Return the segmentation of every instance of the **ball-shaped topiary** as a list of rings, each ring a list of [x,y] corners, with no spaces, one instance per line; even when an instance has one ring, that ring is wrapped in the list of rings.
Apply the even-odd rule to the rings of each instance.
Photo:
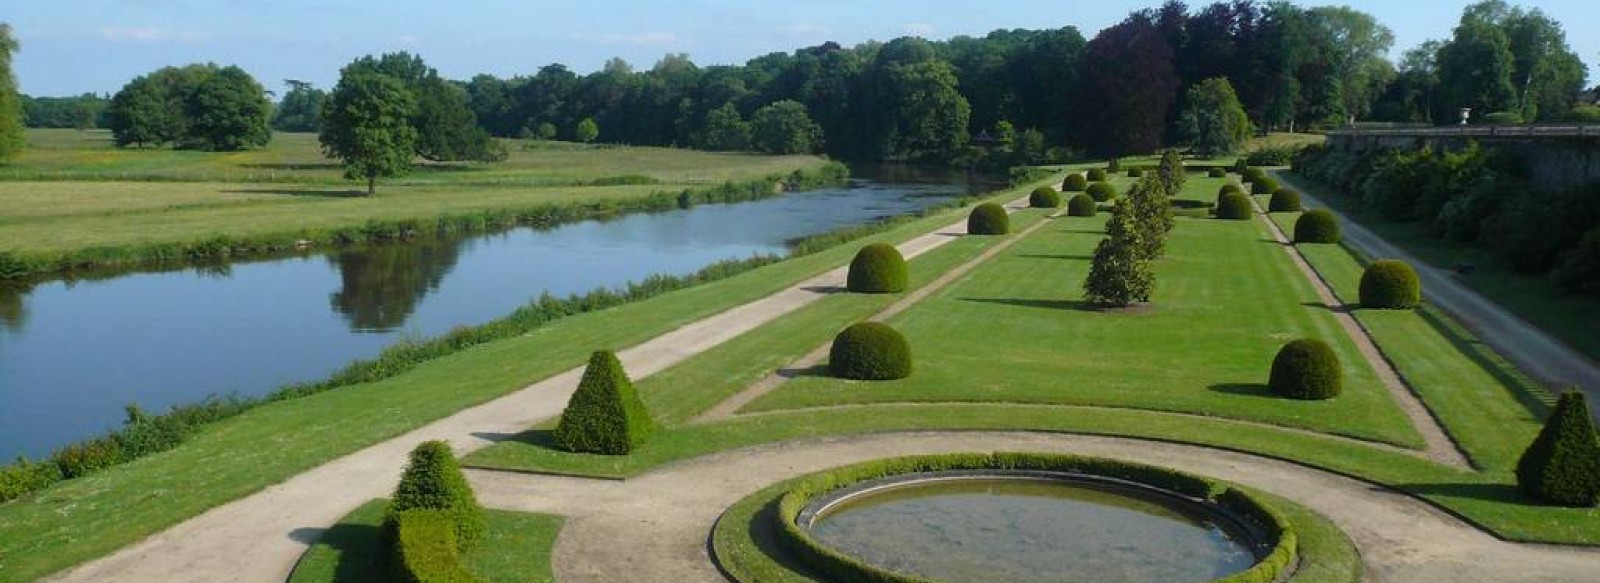
[[[554,440],[561,448],[571,452],[613,455],[625,455],[643,443],[654,429],[654,424],[620,362],[613,352],[601,350],[593,353],[577,389],[570,398],[554,432]]]
[[[1114,185],[1108,182],[1097,182],[1089,186],[1086,193],[1094,200],[1098,202],[1107,202],[1118,198],[1118,193]]]
[[[1269,201],[1269,212],[1297,212],[1302,210],[1300,196],[1298,192],[1285,188],[1278,188],[1272,195]]]
[[[1139,178],[1143,177],[1143,171],[1139,169],[1135,168],[1131,168],[1126,172],[1126,176],[1133,178]]]
[[[1408,264],[1395,260],[1379,260],[1369,265],[1363,274],[1359,287],[1360,303],[1364,308],[1387,309],[1407,309],[1416,307],[1421,301],[1420,282],[1416,271]]]
[[[1213,178],[1222,178],[1227,175],[1227,171],[1222,168],[1212,168],[1207,171],[1208,177]]]
[[[1252,191],[1256,194],[1269,194],[1277,191],[1281,186],[1274,180],[1267,177],[1263,177],[1259,179],[1252,181]]]
[[[1078,194],[1071,199],[1068,204],[1068,215],[1076,217],[1096,217],[1097,209],[1096,201],[1088,194]]]
[[[1277,354],[1272,364],[1268,385],[1271,392],[1283,397],[1306,400],[1317,400],[1328,399],[1338,396],[1342,390],[1342,370],[1337,356],[1326,342],[1314,339],[1299,339],[1286,344]]]
[[[1587,407],[1583,392],[1569,391],[1561,396],[1554,411],[1541,431],[1520,458],[1516,470],[1519,488],[1529,497],[1547,503],[1572,507],[1592,507],[1600,503],[1600,440]]]
[[[909,346],[901,334],[887,325],[876,322],[862,322],[849,327],[836,336],[830,349],[829,372],[836,377],[855,380],[888,380],[905,378],[911,374],[912,364]]]
[[[1247,195],[1236,193],[1229,193],[1220,196],[1217,203],[1215,215],[1217,219],[1238,220],[1246,220],[1250,218],[1252,213],[1252,203]]]
[[[908,274],[907,265],[901,253],[894,246],[884,243],[872,243],[859,250],[850,265],[847,278],[847,289],[854,293],[897,293],[906,290]]]
[[[1053,188],[1049,186],[1041,186],[1033,191],[1030,195],[1029,201],[1032,208],[1057,208],[1061,206],[1062,202],[1061,194]]]
[[[1219,199],[1223,196],[1231,193],[1238,194],[1245,194],[1244,189],[1238,184],[1230,182],[1219,188],[1218,195]]]
[[[1088,181],[1083,174],[1075,173],[1067,176],[1062,183],[1062,190],[1066,192],[1083,192],[1087,187]]]
[[[400,513],[415,510],[428,510],[441,511],[449,514],[455,527],[457,544],[464,548],[472,546],[483,538],[486,531],[486,517],[473,492],[463,475],[454,454],[446,442],[434,440],[421,443],[411,453],[385,517],[386,524],[392,527]]]
[[[1092,182],[1101,182],[1106,181],[1108,177],[1106,169],[1096,168],[1087,170],[1087,179]]]
[[[1244,182],[1249,183],[1253,183],[1267,177],[1265,171],[1256,167],[1248,167],[1240,173]]]
[[[1337,217],[1330,211],[1326,209],[1316,209],[1306,212],[1298,218],[1294,226],[1294,243],[1338,243],[1341,239],[1341,229]]]
[[[974,235],[1006,235],[1009,231],[1009,217],[1004,208],[997,203],[987,203],[976,206],[969,216],[968,225],[968,233]]]

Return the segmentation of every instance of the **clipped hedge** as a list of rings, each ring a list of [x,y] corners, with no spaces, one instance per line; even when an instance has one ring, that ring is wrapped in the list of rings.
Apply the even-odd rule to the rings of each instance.
[[[1298,218],[1294,226],[1294,243],[1339,243],[1342,237],[1340,224],[1336,216],[1330,211],[1326,209],[1316,209],[1306,212]]]
[[[1097,210],[1097,205],[1095,200],[1088,194],[1078,194],[1071,199],[1068,204],[1068,215],[1075,217],[1092,217],[1096,216]]]
[[[1120,158],[1113,157],[1109,159],[1106,168],[1107,172],[1114,173],[1121,171],[1121,163]]]
[[[1297,212],[1302,210],[1300,194],[1296,191],[1285,188],[1280,188],[1273,192],[1269,202],[1269,212]]]
[[[570,452],[614,455],[626,455],[645,441],[653,431],[654,424],[620,362],[612,351],[602,350],[593,353],[577,389],[570,398],[554,433],[555,442],[562,448]]]
[[[1114,185],[1107,182],[1098,182],[1089,186],[1086,192],[1094,201],[1101,202],[1107,202],[1116,199],[1119,195]]]
[[[1238,194],[1246,194],[1245,190],[1238,184],[1230,182],[1220,187],[1218,191],[1218,198],[1231,193]]]
[[[997,203],[984,203],[975,207],[969,216],[968,223],[968,234],[975,235],[1005,235],[1010,231],[1009,217],[1005,209]]]
[[[1556,407],[1541,431],[1520,458],[1516,470],[1518,485],[1526,496],[1545,503],[1571,507],[1593,507],[1600,503],[1600,442],[1583,393],[1572,390],[1561,395]]]
[[[386,522],[393,522],[408,511],[434,511],[449,517],[453,544],[463,549],[472,547],[482,540],[487,529],[487,518],[462,473],[455,456],[446,442],[435,440],[421,443],[409,454],[409,460],[396,489],[386,517]]]
[[[1213,178],[1222,178],[1226,177],[1227,173],[1226,169],[1220,168],[1212,168],[1207,171],[1208,177]]]
[[[1223,195],[1218,199],[1215,211],[1215,218],[1229,220],[1247,220],[1251,218],[1253,211],[1251,202],[1248,196],[1240,193],[1229,193]]]
[[[404,583],[479,583],[483,580],[471,573],[463,563],[455,531],[452,527],[453,517],[449,512],[433,510],[408,510],[397,514],[391,522],[386,522],[392,542],[391,570],[395,580]]]
[[[1273,178],[1263,177],[1252,181],[1252,192],[1256,194],[1269,194],[1277,191],[1281,187]]]
[[[1105,182],[1108,178],[1108,172],[1104,169],[1098,168],[1094,168],[1087,171],[1087,180],[1094,182]]]
[[[1031,207],[1051,209],[1058,208],[1062,205],[1062,195],[1049,185],[1039,187],[1030,194],[1029,201]]]
[[[1283,397],[1305,400],[1323,400],[1338,396],[1342,391],[1342,370],[1337,356],[1327,343],[1316,339],[1300,339],[1291,342],[1282,347],[1272,363],[1268,386],[1273,393]]]
[[[1417,273],[1411,266],[1403,262],[1395,260],[1379,260],[1369,265],[1364,272],[1359,285],[1360,304],[1365,308],[1378,309],[1409,309],[1421,304],[1420,283]]]
[[[1122,480],[1170,491],[1215,507],[1251,524],[1267,537],[1272,550],[1251,568],[1217,580],[1213,583],[1267,583],[1277,580],[1298,557],[1298,537],[1287,519],[1276,510],[1231,485],[1164,468],[1107,459],[1054,454],[996,452],[991,454],[966,453],[906,457],[873,461],[825,471],[803,478],[779,499],[775,515],[777,544],[827,580],[842,583],[935,583],[930,580],[869,565],[815,540],[796,520],[812,499],[861,482],[903,474],[959,470],[1008,470],[1056,472]]]
[[[1087,188],[1089,181],[1083,174],[1077,173],[1073,173],[1065,177],[1062,184],[1062,190],[1066,192],[1083,192]]]
[[[1126,176],[1132,178],[1142,178],[1144,173],[1141,169],[1131,168],[1126,172]]]
[[[890,380],[906,378],[912,373],[912,359],[909,346],[902,334],[887,325],[876,322],[862,322],[853,325],[840,332],[834,339],[830,349],[829,362],[829,373],[836,377],[854,380]]]
[[[854,293],[896,293],[904,291],[907,287],[908,273],[907,263],[901,253],[892,245],[880,242],[866,245],[856,254],[849,267],[847,279],[847,289]]]

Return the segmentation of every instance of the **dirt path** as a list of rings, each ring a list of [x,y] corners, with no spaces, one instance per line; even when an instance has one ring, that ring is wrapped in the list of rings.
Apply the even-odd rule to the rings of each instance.
[[[1282,172],[1275,172],[1277,179],[1298,189],[1306,206],[1327,209],[1339,217],[1345,242],[1370,257],[1399,259],[1412,265],[1420,275],[1425,299],[1458,321],[1482,341],[1522,370],[1547,386],[1559,389],[1577,385],[1592,400],[1600,399],[1600,365],[1532,324],[1470,289],[1455,278],[1451,272],[1435,267],[1388,242],[1360,224],[1309,194],[1297,178]],[[1600,407],[1593,411],[1600,420]]]
[[[1435,462],[1460,468],[1471,467],[1466,457],[1434,416],[1376,345],[1369,332],[1344,307],[1325,280],[1311,266],[1278,225],[1264,211],[1254,197],[1250,197],[1257,219],[1264,222],[1275,239],[1313,286],[1320,301],[1330,310],[1341,327],[1353,341],[1359,353],[1370,365],[1395,402],[1424,439],[1426,456]]]
[[[485,404],[465,410],[398,437],[329,462],[255,494],[212,509],[114,553],[51,576],[45,581],[72,582],[132,581],[143,582],[282,582],[289,574],[298,558],[327,528],[363,502],[391,494],[408,452],[423,440],[447,439],[460,454],[473,451],[560,414],[583,372],[578,367]],[[764,298],[714,315],[619,352],[619,357],[636,380],[653,374],[809,304],[844,286],[846,268],[837,268]],[[898,248],[909,260],[965,234],[965,219],[899,244]]]
[[[469,478],[483,503],[498,508],[561,514],[568,517],[554,550],[554,569],[560,583],[655,581],[678,583],[724,583],[706,553],[709,531],[721,512],[736,501],[772,483],[830,467],[890,456],[950,452],[1025,451],[1075,453],[1150,463],[1246,484],[1299,502],[1332,519],[1357,543],[1372,581],[1418,583],[1591,581],[1600,568],[1600,550],[1504,543],[1413,498],[1378,486],[1286,462],[1195,446],[1142,440],[1023,432],[928,432],[869,435],[783,443],[729,451],[668,466],[626,482],[470,470]]]

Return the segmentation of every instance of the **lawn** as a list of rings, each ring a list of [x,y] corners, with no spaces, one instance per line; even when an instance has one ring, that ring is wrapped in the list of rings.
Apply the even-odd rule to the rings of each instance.
[[[486,510],[488,530],[482,542],[461,556],[468,569],[487,583],[549,583],[554,581],[550,561],[551,551],[563,522],[558,516],[491,510]],[[387,579],[385,563],[388,559],[381,528],[388,500],[374,500],[361,506],[329,528],[303,556],[288,579],[288,583],[367,583]]]

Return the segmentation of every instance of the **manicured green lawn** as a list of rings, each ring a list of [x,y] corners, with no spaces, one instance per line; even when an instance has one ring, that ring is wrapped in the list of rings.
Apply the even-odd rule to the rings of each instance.
[[[471,571],[489,583],[548,583],[554,581],[550,560],[551,552],[564,519],[558,516],[487,510],[488,528],[483,542],[465,553],[462,558]],[[289,583],[365,583],[384,580],[387,575],[383,561],[389,560],[381,532],[383,516],[388,506],[387,500],[374,500],[361,506],[327,530],[303,556],[289,579]]]

